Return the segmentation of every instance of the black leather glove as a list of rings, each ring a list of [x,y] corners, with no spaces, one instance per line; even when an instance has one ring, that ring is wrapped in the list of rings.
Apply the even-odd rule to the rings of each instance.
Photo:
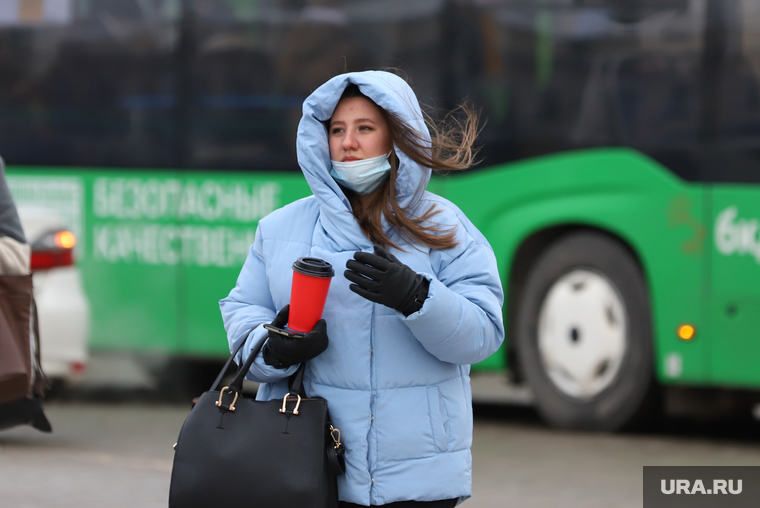
[[[352,291],[369,300],[386,306],[396,310],[407,316],[420,310],[428,295],[429,283],[427,279],[399,261],[396,257],[386,251],[382,247],[375,245],[375,255],[359,251],[354,254],[354,259],[347,260],[344,276],[353,283],[349,287]]]
[[[313,330],[305,334],[303,338],[297,338],[289,337],[270,331],[268,340],[263,349],[263,357],[266,364],[279,368],[284,368],[310,360],[325,351],[329,342],[326,330],[326,324],[324,320],[320,320],[315,325]],[[271,325],[278,328],[284,328],[287,323],[289,314],[289,305],[286,305],[277,315]]]

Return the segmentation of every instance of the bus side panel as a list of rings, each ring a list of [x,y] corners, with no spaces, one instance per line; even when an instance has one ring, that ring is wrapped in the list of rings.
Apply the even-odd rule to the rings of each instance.
[[[252,243],[258,220],[275,209],[309,194],[308,186],[300,174],[260,173],[205,173],[157,171],[126,171],[70,168],[51,170],[24,167],[9,169],[9,183],[18,205],[44,208],[58,215],[77,235],[76,259],[91,306],[91,331],[89,344],[92,349],[115,349],[142,352],[154,352],[193,357],[223,357],[228,355],[228,346],[217,302],[232,289]]]
[[[193,232],[197,239],[195,257],[180,265],[180,281],[182,290],[178,295],[183,314],[179,332],[184,341],[182,345],[183,351],[194,356],[227,355],[227,343],[218,303],[220,299],[226,297],[235,285],[239,274],[255,236],[258,220],[277,208],[311,194],[308,185],[300,173],[284,175],[251,172],[241,173],[219,173],[210,178],[206,172],[201,176],[187,176],[185,186],[198,189],[201,196],[207,193],[216,197],[210,204],[210,209],[201,214],[185,217],[183,227]]]
[[[588,227],[608,232],[629,246],[640,262],[650,292],[656,371],[659,379],[666,382],[707,381],[705,353],[709,337],[701,332],[698,340],[686,342],[677,338],[676,332],[679,325],[689,322],[700,331],[707,330],[703,284],[705,227],[700,221],[703,204],[703,190],[674,179],[655,163],[630,150],[594,150],[546,158],[450,179],[446,185],[446,195],[459,206],[487,237],[495,251],[507,296],[505,310],[510,305],[509,297],[520,298],[508,292],[514,257],[521,243],[538,231],[559,226]],[[503,365],[506,354],[503,347],[498,362]],[[493,368],[494,363],[484,363],[482,367]]]
[[[710,312],[714,325],[714,337],[719,341],[709,354],[712,377],[715,381],[728,386],[760,387],[760,370],[757,365],[757,359],[760,355],[760,239],[758,235],[760,224],[760,185],[713,184],[710,190],[710,210],[708,220],[712,227],[710,254],[711,258],[711,301]]]
[[[177,273],[175,264],[165,264],[161,249],[169,246],[161,242],[161,231],[175,227],[174,220],[161,217],[162,199],[157,191],[148,203],[141,203],[138,189],[131,185],[135,173],[78,169],[9,168],[9,184],[19,210],[30,207],[59,218],[76,235],[75,258],[91,308],[90,347],[131,350],[152,349],[174,351],[179,345],[177,330]],[[176,173],[164,171],[150,174],[153,181],[177,181]],[[139,217],[142,205],[150,208],[155,216],[150,225],[144,223]]]

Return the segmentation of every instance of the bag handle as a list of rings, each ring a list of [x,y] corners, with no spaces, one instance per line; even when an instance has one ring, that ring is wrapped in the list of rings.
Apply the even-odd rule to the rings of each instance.
[[[253,349],[243,365],[238,371],[235,377],[228,387],[229,391],[241,394],[243,381],[247,373],[266,342],[268,335],[264,335],[259,341]],[[290,378],[289,384],[291,394],[295,395],[298,394],[305,397],[307,396],[303,387],[303,380],[306,362],[302,362],[298,369]],[[224,366],[212,385],[211,391],[215,391],[219,390],[222,379],[234,358],[242,348],[251,332],[259,325],[252,328],[238,345]]]
[[[264,335],[259,341],[253,349],[243,365],[238,371],[236,376],[229,386],[229,390],[238,393],[242,392],[242,386],[244,377],[249,370],[263,346],[269,335]]]
[[[245,336],[245,337],[238,345],[227,360],[220,372],[214,381],[211,386],[210,391],[216,391],[219,389],[221,382],[229,367],[238,353],[246,342],[247,338],[250,334],[256,327],[253,327]]]
[[[49,380],[42,370],[41,363],[41,353],[40,342],[39,323],[37,305],[33,294],[31,297],[31,318],[33,321],[34,345],[34,359],[33,372],[34,378],[32,384],[32,388],[35,394],[41,397],[51,385]]]
[[[299,367],[297,371],[289,378],[289,391],[292,396],[298,395],[304,398],[308,398],[303,385],[303,381],[305,369],[306,362],[302,362]]]

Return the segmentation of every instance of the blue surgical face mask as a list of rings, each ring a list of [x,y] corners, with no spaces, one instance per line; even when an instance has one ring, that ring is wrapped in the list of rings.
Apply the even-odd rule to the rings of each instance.
[[[379,187],[390,173],[391,165],[388,158],[389,154],[385,154],[374,158],[348,162],[344,162],[332,161],[332,167],[329,174],[341,185],[356,192],[361,195],[365,195],[371,193]]]

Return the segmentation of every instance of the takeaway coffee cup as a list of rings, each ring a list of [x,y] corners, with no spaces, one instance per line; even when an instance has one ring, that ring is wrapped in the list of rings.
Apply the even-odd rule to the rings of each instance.
[[[293,276],[288,324],[288,328],[299,333],[306,333],[312,330],[314,326],[321,318],[332,277],[335,275],[331,264],[319,258],[301,257],[296,260],[292,267],[294,271]]]

